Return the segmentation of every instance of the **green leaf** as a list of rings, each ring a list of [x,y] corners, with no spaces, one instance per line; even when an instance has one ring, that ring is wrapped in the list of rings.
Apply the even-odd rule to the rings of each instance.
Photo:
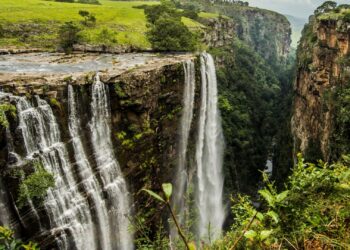
[[[267,202],[270,207],[274,207],[275,205],[275,198],[271,193],[269,190],[265,189],[261,190],[260,189],[259,193]]]
[[[281,202],[285,199],[286,199],[289,193],[288,189],[287,191],[285,191],[277,195],[276,200],[277,202]]]
[[[149,195],[158,200],[162,202],[163,203],[165,203],[165,200],[157,194],[150,190],[144,189],[141,190],[144,191],[148,193]]]
[[[168,202],[172,194],[172,184],[168,183],[164,183],[163,185],[162,183],[162,188],[165,194],[167,200]]]
[[[264,215],[260,212],[258,212],[256,216],[257,217],[259,221],[263,221],[264,219]]]
[[[260,240],[263,241],[267,239],[269,237],[270,237],[273,232],[273,230],[264,230],[260,232]]]
[[[270,211],[266,214],[271,217],[275,222],[276,223],[280,222],[279,221],[279,215],[275,212],[271,210],[272,211]]]
[[[256,238],[257,234],[254,230],[250,230],[246,232],[245,232],[244,236],[248,239],[253,240]]]

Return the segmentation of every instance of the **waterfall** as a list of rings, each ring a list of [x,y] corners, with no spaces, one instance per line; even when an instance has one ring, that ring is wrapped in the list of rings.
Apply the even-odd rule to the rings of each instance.
[[[113,236],[113,238],[118,237],[113,243],[113,249],[120,249],[122,250],[133,249],[132,236],[129,231],[130,208],[126,183],[123,177],[119,164],[114,156],[113,147],[111,139],[110,121],[111,117],[108,96],[108,91],[104,83],[101,82],[98,73],[92,88],[92,101],[91,105],[92,113],[92,119],[90,124],[92,135],[92,139],[93,148],[98,166],[98,170],[102,180],[104,189],[108,196],[108,201],[110,205],[109,209],[110,215],[109,215],[111,227],[115,230],[110,232]]]
[[[108,211],[103,197],[103,193],[101,188],[96,178],[86,155],[81,138],[79,134],[79,130],[81,126],[80,120],[77,113],[77,108],[73,86],[69,85],[68,88],[69,120],[69,130],[72,140],[74,152],[74,156],[76,161],[77,169],[78,174],[81,180],[81,184],[87,196],[90,200],[92,204],[90,209],[95,212],[95,226],[99,236],[98,238],[100,243],[99,248],[100,249],[108,250],[111,249],[111,229],[109,223]]]
[[[200,57],[201,65],[201,78],[202,82],[201,95],[201,103],[198,130],[198,136],[196,144],[197,183],[196,194],[196,203],[199,215],[197,227],[197,236],[201,239],[205,239],[214,240],[220,236],[225,217],[225,213],[222,200],[223,190],[223,175],[222,171],[224,140],[221,124],[220,114],[218,108],[217,83],[214,61],[211,55],[204,53]]]
[[[187,172],[187,159],[188,143],[191,127],[193,117],[193,113],[195,92],[195,67],[194,62],[189,60],[184,63],[185,82],[184,87],[183,108],[181,120],[180,131],[180,135],[179,142],[177,170],[174,189],[174,196],[172,202],[177,215],[181,224],[185,223],[184,222],[185,204],[185,196],[188,179]],[[171,235],[175,237],[176,233],[176,229],[172,229]]]
[[[54,175],[55,179],[55,187],[48,190],[46,198],[43,205],[49,218],[51,229],[51,234],[55,236],[58,245],[60,249],[72,249],[73,246],[79,249],[94,249],[96,241],[92,223],[92,218],[89,209],[87,201],[79,191],[76,180],[74,178],[73,169],[68,160],[68,153],[65,146],[61,141],[59,128],[57,122],[50,106],[43,100],[36,96],[36,102],[37,106],[33,106],[25,97],[15,97],[19,121],[19,129],[22,135],[26,152],[26,159],[33,159],[38,156],[46,170]]]

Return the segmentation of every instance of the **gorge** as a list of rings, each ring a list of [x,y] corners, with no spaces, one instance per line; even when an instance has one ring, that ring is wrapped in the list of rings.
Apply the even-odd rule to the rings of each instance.
[[[0,249],[18,245],[18,249],[108,249],[112,250],[151,249],[308,249],[346,249],[350,247],[349,215],[350,185],[349,179],[350,111],[349,69],[350,21],[349,6],[329,1],[318,7],[305,26],[297,49],[291,47],[291,29],[288,19],[281,14],[253,7],[243,1],[167,0],[158,2],[100,0],[96,2],[29,0],[31,5],[3,0],[0,10]]]

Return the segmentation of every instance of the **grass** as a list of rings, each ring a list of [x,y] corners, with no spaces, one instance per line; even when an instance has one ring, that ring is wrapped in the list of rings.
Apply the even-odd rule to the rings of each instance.
[[[83,42],[91,44],[103,44],[99,37],[101,30],[106,28],[111,31],[118,44],[125,45],[131,45],[142,49],[149,48],[150,44],[146,38],[145,33],[147,31],[146,20],[143,10],[133,7],[146,4],[151,5],[160,3],[155,1],[120,1],[100,0],[101,5],[93,5],[74,3],[68,3],[40,0],[0,0],[0,25],[9,29],[16,29],[20,25],[26,25],[30,31],[29,36],[25,38],[17,37],[0,38],[0,47],[13,46],[21,47],[25,46],[55,48],[58,27],[65,22],[70,21],[79,22],[84,19],[78,14],[79,10],[85,10],[95,15],[97,21],[95,27],[85,28],[81,33],[83,38]],[[191,29],[197,29],[203,26],[195,21],[188,18],[182,18],[183,22]],[[208,17],[216,17],[216,14],[205,13],[201,13],[201,16]],[[20,30],[19,34],[24,34]]]

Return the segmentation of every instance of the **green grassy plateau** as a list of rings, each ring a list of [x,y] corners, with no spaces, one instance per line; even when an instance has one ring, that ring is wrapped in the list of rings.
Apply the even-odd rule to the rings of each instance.
[[[95,27],[85,27],[81,33],[84,43],[93,44],[104,44],[104,40],[99,35],[102,29],[107,29],[119,45],[131,45],[143,49],[150,47],[145,35],[147,29],[145,16],[143,10],[138,8],[133,8],[134,6],[158,4],[160,2],[152,1],[120,1],[100,0],[101,5],[96,5],[58,2],[41,0],[1,0],[0,6],[0,48],[13,46],[18,47],[26,47],[55,48],[57,33],[59,26],[68,21],[80,22],[84,19],[77,13],[81,10],[85,10],[95,15],[97,21]],[[200,28],[201,24],[193,20],[187,18],[183,18],[183,22],[190,28],[195,29]],[[201,13],[201,16],[209,18],[216,17],[216,14],[206,13]]]

